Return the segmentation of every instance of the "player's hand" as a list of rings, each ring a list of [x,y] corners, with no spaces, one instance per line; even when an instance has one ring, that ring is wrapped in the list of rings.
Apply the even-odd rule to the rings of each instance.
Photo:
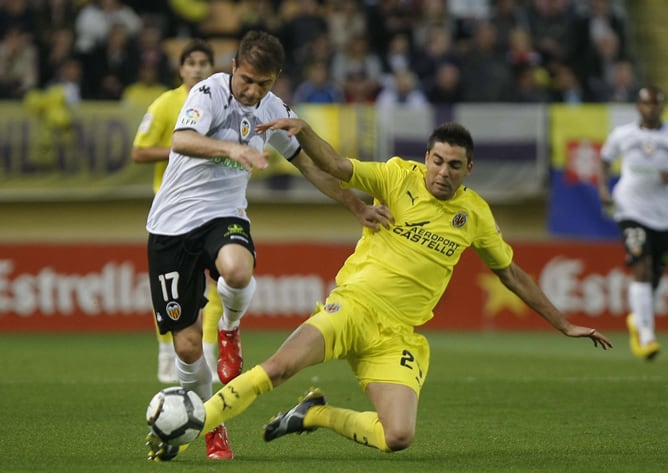
[[[381,225],[388,230],[394,222],[394,218],[386,205],[379,204],[381,205],[365,205],[362,210],[362,212],[356,215],[356,216],[361,224],[376,231],[380,230]]]
[[[595,347],[599,346],[603,349],[606,350],[613,347],[612,342],[606,337],[595,329],[586,327],[578,326],[572,326],[564,333],[568,336],[573,337],[586,337],[590,338],[593,342]]]
[[[266,169],[268,166],[269,153],[259,151],[256,149],[245,145],[239,144],[232,147],[228,155],[229,158],[242,165],[248,172],[252,172],[252,168],[261,169]]]
[[[283,130],[287,131],[288,136],[294,136],[304,129],[308,125],[303,120],[295,118],[282,118],[257,125],[255,130],[259,133],[263,133],[268,130]]]

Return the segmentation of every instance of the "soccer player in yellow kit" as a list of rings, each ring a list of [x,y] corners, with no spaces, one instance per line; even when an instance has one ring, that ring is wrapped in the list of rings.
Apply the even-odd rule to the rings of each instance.
[[[164,92],[150,105],[140,124],[133,143],[132,160],[138,163],[154,163],[153,192],[157,192],[161,184],[167,164],[172,141],[172,136],[178,116],[191,88],[196,84],[212,74],[214,59],[213,49],[205,40],[194,39],[185,45],[180,55],[179,74],[183,83],[178,87]],[[208,302],[203,310],[202,318],[203,336],[203,351],[214,380],[218,380],[216,348],[218,333],[218,321],[223,310],[221,300],[213,280],[206,289]],[[171,331],[161,335],[156,326],[156,332],[159,346],[158,361],[158,380],[163,383],[179,383],[176,371],[176,358]],[[230,459],[233,455],[226,432],[221,432],[219,436],[212,436],[211,441],[207,442],[207,455],[213,459]]]
[[[448,123],[435,129],[429,138],[424,164],[395,157],[385,162],[363,162],[341,156],[301,119],[281,119],[258,125],[258,131],[283,129],[297,138],[304,150],[320,168],[340,180],[343,186],[363,190],[388,207],[396,223],[378,231],[364,230],[354,252],[346,261],[336,277],[337,286],[311,316],[295,330],[271,357],[233,380],[205,402],[206,420],[203,431],[242,412],[260,395],[270,391],[304,368],[334,359],[346,359],[376,411],[361,412],[329,405],[320,389],[313,389],[293,409],[272,419],[264,429],[264,440],[270,441],[287,434],[326,428],[354,441],[387,452],[406,449],[414,440],[419,395],[428,372],[430,352],[427,339],[413,330],[433,317],[432,310],[441,297],[464,250],[470,246],[506,286],[560,332],[569,337],[586,337],[604,349],[612,346],[611,342],[595,329],[571,324],[548,299],[527,273],[513,262],[513,250],[503,239],[487,203],[463,182],[472,170],[473,142],[470,133],[460,124]]]

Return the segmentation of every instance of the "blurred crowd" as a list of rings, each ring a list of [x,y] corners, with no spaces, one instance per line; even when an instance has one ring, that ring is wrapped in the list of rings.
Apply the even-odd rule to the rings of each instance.
[[[144,106],[160,93],[179,84],[177,67],[165,44],[174,39],[196,37],[237,41],[249,29],[262,29],[277,35],[286,47],[287,63],[276,90],[287,103],[362,103],[423,105],[468,102],[578,103],[587,102],[633,102],[641,72],[629,38],[629,21],[622,1],[608,0],[138,0],[0,0],[0,100],[23,100],[31,90],[47,90],[57,84],[70,106],[81,100],[129,101]],[[216,65],[218,70],[230,70],[230,55]]]

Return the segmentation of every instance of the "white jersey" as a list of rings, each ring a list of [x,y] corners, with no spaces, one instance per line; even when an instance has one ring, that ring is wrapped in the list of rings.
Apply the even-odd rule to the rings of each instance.
[[[224,156],[213,159],[197,158],[175,153],[172,149],[161,186],[155,196],[148,216],[146,228],[150,233],[164,235],[182,235],[216,218],[225,217],[236,217],[248,220],[246,191],[250,175],[241,165]],[[195,85],[190,91],[177,120],[174,131],[190,129],[208,137],[245,144],[261,151],[269,145],[286,158],[291,160],[301,149],[295,137],[289,138],[284,130],[257,134],[255,130],[257,124],[275,119],[296,116],[280,98],[270,92],[255,106],[246,106],[239,103],[233,96],[230,89],[231,76],[226,73],[217,73]]]
[[[631,123],[615,128],[609,136],[601,151],[602,160],[611,163],[621,156],[621,176],[613,191],[613,198],[615,205],[614,217],[616,221],[628,219],[636,221],[654,230],[668,230],[668,185],[662,182],[660,172],[668,172],[668,128],[664,125],[659,129],[649,129],[640,127],[639,123]]]

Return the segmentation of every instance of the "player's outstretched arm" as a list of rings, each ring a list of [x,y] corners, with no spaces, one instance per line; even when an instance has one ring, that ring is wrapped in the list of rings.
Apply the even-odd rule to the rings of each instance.
[[[303,150],[313,161],[319,168],[336,178],[343,181],[348,182],[352,176],[353,170],[352,165],[348,159],[342,156],[327,142],[322,138],[312,129],[308,123],[301,119],[289,118],[275,120],[261,124],[257,126],[257,131],[261,133],[270,130],[286,130],[289,136],[295,136],[298,140]]]
[[[291,161],[310,182],[324,194],[341,204],[352,212],[361,224],[374,230],[379,230],[381,226],[387,228],[395,221],[388,208],[383,205],[368,205],[349,189],[343,189],[339,184],[339,180],[348,181],[352,176],[352,165],[348,159],[341,156],[334,150],[332,146],[315,133],[307,123],[300,119],[278,119],[257,126],[257,131],[262,134],[268,130],[286,130],[289,136],[296,136],[303,150]]]
[[[530,276],[520,267],[513,262],[506,268],[494,271],[505,286],[513,292],[530,307],[558,330],[570,337],[587,337],[591,339],[595,346],[601,346],[604,350],[613,346],[611,342],[594,328],[575,325],[568,321],[565,317],[551,302]]]

